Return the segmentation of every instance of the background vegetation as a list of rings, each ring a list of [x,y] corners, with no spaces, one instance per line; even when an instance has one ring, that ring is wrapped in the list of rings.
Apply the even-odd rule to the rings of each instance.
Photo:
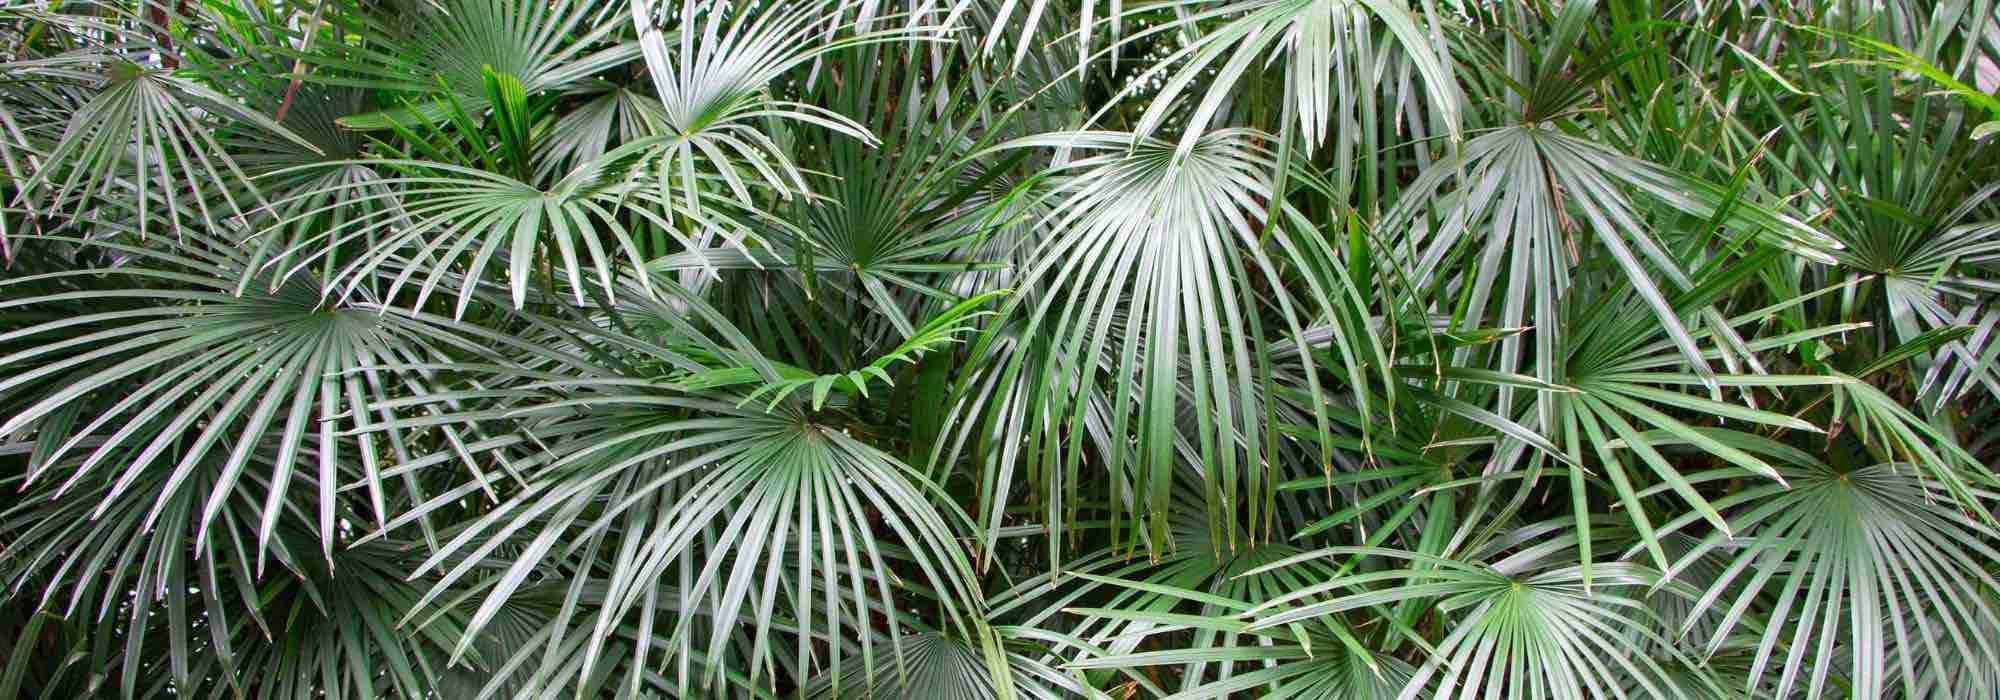
[[[2000,560],[1994,463],[2000,456],[2000,19],[1993,0],[1109,0],[140,0],[5,0],[0,13],[0,557],[0,697],[1617,698],[2000,698]]]

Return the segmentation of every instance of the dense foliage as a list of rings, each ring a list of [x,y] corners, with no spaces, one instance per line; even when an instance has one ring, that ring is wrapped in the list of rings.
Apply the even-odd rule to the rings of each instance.
[[[2000,665],[2000,28],[1995,0],[1725,0],[0,0],[0,697],[1452,698],[1998,698]]]

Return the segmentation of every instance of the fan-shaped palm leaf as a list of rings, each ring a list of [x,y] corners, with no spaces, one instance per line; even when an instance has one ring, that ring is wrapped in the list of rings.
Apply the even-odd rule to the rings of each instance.
[[[1620,564],[1598,564],[1593,586],[1586,587],[1581,567],[1551,555],[1572,546],[1562,536],[1484,566],[1391,550],[1337,547],[1312,556],[1364,554],[1406,560],[1415,566],[1343,576],[1301,589],[1252,610],[1254,629],[1310,621],[1323,616],[1405,602],[1435,600],[1434,612],[1454,618],[1450,634],[1432,645],[1426,643],[1426,658],[1398,696],[1403,699],[1425,696],[1440,698],[1482,693],[1522,698],[1683,697],[1689,694],[1651,657],[1639,651],[1640,643],[1671,648],[1669,641],[1652,631],[1652,614],[1635,595],[1660,580],[1643,568]],[[1713,681],[1697,678],[1696,687]],[[1627,682],[1639,686],[1628,694]]]
[[[865,659],[882,641],[870,618],[899,615],[906,585],[890,566],[899,561],[914,567],[960,638],[978,639],[989,656],[998,648],[977,613],[981,597],[955,540],[958,525],[941,510],[926,479],[887,454],[848,435],[840,414],[788,401],[768,412],[737,407],[744,401],[677,383],[682,376],[713,377],[690,356],[749,358],[751,369],[776,380],[772,370],[713,309],[697,314],[715,330],[705,332],[681,319],[684,306],[703,307],[691,296],[658,297],[634,286],[621,293],[625,306],[608,310],[615,326],[674,329],[669,337],[634,336],[576,323],[545,324],[556,360],[581,373],[570,379],[529,369],[494,368],[506,386],[467,392],[462,398],[498,401],[487,410],[378,426],[413,427],[445,421],[499,420],[515,435],[490,446],[540,445],[516,464],[529,473],[525,487],[458,533],[417,570],[443,572],[427,603],[478,569],[483,558],[502,546],[525,548],[492,585],[468,627],[475,635],[516,591],[551,566],[599,548],[618,553],[599,607],[590,614],[573,605],[590,579],[577,579],[558,623],[586,614],[598,620],[581,669],[591,669],[608,632],[636,613],[639,637],[663,636],[659,652],[676,663],[681,693],[697,680],[704,688],[719,680],[722,665],[687,671],[696,658],[719,659],[733,646],[751,665],[745,674],[752,683],[784,673],[843,672],[840,655],[820,659],[811,646],[820,637],[858,640]],[[413,513],[441,508],[471,493],[463,490],[440,494]],[[793,634],[799,651],[782,670],[774,660]],[[664,578],[679,582],[666,600],[650,583]],[[655,650],[635,649],[635,673]],[[669,349],[675,345],[699,346],[691,356]],[[892,624],[888,642],[899,645],[902,633]],[[455,650],[462,654],[474,638],[468,635]],[[446,392],[425,402],[460,398]],[[663,280],[654,289],[678,289]]]
[[[329,559],[339,512],[334,490],[356,466],[367,483],[375,519],[388,520],[380,450],[402,457],[413,452],[401,431],[338,438],[342,424],[363,428],[384,417],[373,404],[388,390],[427,392],[433,381],[423,373],[372,369],[378,364],[431,362],[451,353],[481,353],[483,330],[444,322],[414,325],[411,316],[384,313],[365,296],[327,303],[303,278],[269,293],[229,294],[244,263],[237,253],[188,248],[169,253],[102,243],[104,250],[135,256],[142,262],[103,272],[88,269],[8,280],[6,287],[48,280],[76,283],[101,273],[126,281],[123,286],[102,286],[6,299],[0,309],[57,308],[79,302],[97,307],[11,330],[0,341],[27,345],[0,358],[0,366],[13,369],[0,391],[32,399],[5,416],[0,435],[36,444],[27,482],[61,481],[57,494],[81,484],[110,484],[100,514],[143,477],[169,474],[158,485],[163,500],[210,482],[197,514],[204,530],[242,486],[258,449],[276,449],[267,473],[254,477],[267,491],[256,542],[266,543],[290,499],[300,463],[313,463],[319,505],[316,530]],[[163,514],[164,500],[143,518],[148,528]],[[204,458],[225,453],[218,470]],[[359,465],[341,454],[352,448]]]
[[[326,84],[349,85],[383,92],[428,95],[442,91],[475,112],[491,104],[483,88],[486,72],[515,76],[529,95],[575,87],[598,73],[632,62],[640,54],[636,43],[617,40],[624,25],[617,6],[569,0],[548,3],[513,0],[394,0],[391,10],[336,15],[329,20],[330,30],[359,32],[362,43],[330,41],[331,55],[307,55],[307,60],[321,69],[309,78]],[[425,99],[412,106],[343,117],[340,124],[355,129],[388,129],[394,124],[445,118],[443,101]]]
[[[1261,361],[1253,349],[1266,323],[1301,334],[1307,313],[1337,313],[1352,301],[1323,242],[1308,229],[1271,225],[1276,251],[1267,252],[1252,227],[1259,224],[1270,162],[1251,132],[1231,130],[1208,134],[1184,157],[1169,143],[1096,132],[1037,137],[1014,144],[1110,151],[1058,167],[1065,181],[1051,190],[1059,212],[1015,303],[1027,336],[1047,336],[1046,367],[1028,367],[1032,353],[1012,353],[1001,381],[1054,380],[1025,401],[1030,413],[989,413],[982,431],[1022,442],[1018,459],[1038,464],[1043,484],[1065,483],[1078,464],[1077,446],[1059,446],[1056,431],[1076,431],[1085,419],[1086,386],[1104,383],[1117,398],[1105,419],[1110,435],[1136,437],[1136,450],[1110,449],[1103,469],[1121,482],[1122,508],[1151,523],[1150,548],[1167,544],[1165,513],[1181,434],[1176,425],[1181,410],[1195,411],[1190,441],[1218,505],[1229,511],[1240,492],[1256,505],[1274,482],[1266,473],[1266,426],[1257,381]],[[1354,381],[1366,381],[1364,353],[1380,356],[1366,339],[1335,325],[1335,344]],[[1257,288],[1276,275],[1283,264],[1321,275],[1306,296]],[[994,347],[991,332],[974,357]],[[1002,458],[998,466],[1010,474],[1017,466]],[[1112,324],[1112,311],[1122,311],[1122,327]],[[1005,499],[1002,491],[987,493],[989,500]]]
[[[1732,552],[1731,563],[1699,599],[1699,609],[1721,617],[1708,646],[1711,650],[1745,626],[1751,609],[1767,610],[1761,633],[1750,677],[1754,683],[1772,668],[1779,697],[1803,687],[1812,697],[1819,697],[1838,665],[1827,661],[1839,645],[1852,657],[1842,682],[1859,694],[1880,695],[1896,687],[1913,696],[1920,683],[1945,694],[1982,678],[1915,674],[1918,661],[1950,650],[1961,658],[1990,653],[1996,613],[1989,603],[2000,586],[1983,565],[2000,557],[1987,543],[1994,531],[1951,506],[1942,486],[1913,472],[1908,465],[1882,464],[1842,473],[1818,465],[1786,469],[1788,488],[1774,485],[1745,490],[1716,503],[1729,511],[1736,536],[1710,535],[1682,561],[1713,551]]]

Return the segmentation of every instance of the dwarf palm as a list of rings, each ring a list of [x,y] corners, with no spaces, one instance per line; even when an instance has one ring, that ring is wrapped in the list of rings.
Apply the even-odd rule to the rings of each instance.
[[[0,697],[221,697],[1686,698],[1993,697],[2000,654],[1999,490],[2000,238],[2000,28],[1993,0],[1768,2],[1292,0],[501,0],[0,2],[0,603]]]

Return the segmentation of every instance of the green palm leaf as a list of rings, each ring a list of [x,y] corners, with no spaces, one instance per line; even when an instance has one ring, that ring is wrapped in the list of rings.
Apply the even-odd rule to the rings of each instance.
[[[1982,564],[1996,557],[1984,541],[1993,530],[1942,502],[1944,488],[1910,471],[1909,465],[1881,464],[1841,473],[1820,466],[1788,472],[1790,486],[1751,489],[1717,503],[1731,510],[1736,537],[1712,535],[1688,556],[1719,550],[1732,552],[1731,565],[1702,595],[1698,608],[1720,620],[1708,646],[1712,652],[1728,635],[1742,628],[1751,606],[1772,605],[1760,634],[1750,678],[1763,679],[1766,668],[1774,671],[1778,696],[1800,689],[1817,698],[1842,664],[1803,662],[1804,658],[1828,659],[1838,644],[1851,656],[1842,682],[1859,694],[1878,695],[1895,689],[1914,697],[1920,683],[1946,694],[1966,682],[1983,695],[1983,676],[1916,675],[1917,661],[1949,650],[1960,658],[1989,653],[1995,613],[1989,602],[1997,584]]]
[[[414,450],[400,430],[341,438],[342,425],[363,428],[386,417],[375,405],[388,391],[430,391],[434,381],[423,373],[372,369],[379,364],[429,362],[453,353],[480,352],[481,330],[447,323],[414,325],[411,316],[384,314],[365,294],[329,304],[303,278],[269,293],[231,296],[232,278],[244,265],[240,257],[188,249],[179,255],[103,244],[104,249],[133,255],[146,262],[101,273],[86,269],[8,280],[8,286],[47,281],[76,283],[102,273],[124,282],[118,286],[106,285],[7,299],[0,308],[29,310],[75,304],[96,306],[11,330],[4,340],[27,345],[0,358],[11,373],[0,390],[27,399],[0,424],[0,435],[36,445],[26,482],[61,484],[58,493],[81,484],[108,484],[105,509],[141,482],[157,476],[161,499],[202,489],[197,516],[203,530],[221,516],[230,496],[254,480],[265,492],[256,541],[261,552],[292,498],[294,481],[316,481],[317,527],[325,557],[330,559],[341,507],[334,490],[351,476],[367,482],[373,518],[387,522],[389,491],[382,476],[382,451],[407,456]],[[275,449],[262,475],[249,472],[261,449]],[[165,499],[143,517],[148,528],[162,517]]]
[[[1481,692],[1523,698],[1572,698],[1626,696],[1628,683],[1635,684],[1631,696],[1661,698],[1685,697],[1712,680],[1671,677],[1657,660],[1639,651],[1644,645],[1672,649],[1667,639],[1652,631],[1651,615],[1637,595],[1660,580],[1645,569],[1621,564],[1601,564],[1595,567],[1594,586],[1586,586],[1582,568],[1548,556],[1571,545],[1559,538],[1525,550],[1487,567],[1389,550],[1330,548],[1323,555],[1364,554],[1406,560],[1415,566],[1340,577],[1302,589],[1252,610],[1253,628],[1267,628],[1350,611],[1411,601],[1436,601],[1427,607],[1453,618],[1450,634],[1426,645],[1427,657],[1397,697],[1447,697]]]

